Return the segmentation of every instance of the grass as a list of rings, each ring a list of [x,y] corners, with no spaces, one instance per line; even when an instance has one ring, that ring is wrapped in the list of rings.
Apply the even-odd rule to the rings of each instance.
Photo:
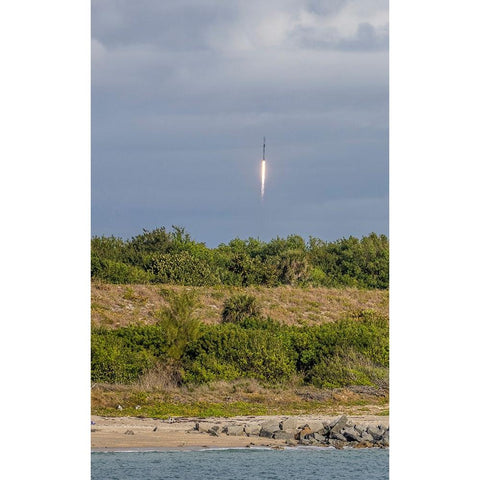
[[[137,416],[157,418],[180,417],[226,417],[256,415],[304,415],[308,414],[329,415],[347,414],[352,415],[388,415],[388,393],[376,391],[356,391],[346,388],[342,389],[322,390],[311,387],[296,387],[292,384],[274,387],[265,387],[251,379],[231,382],[216,382],[212,384],[193,387],[171,387],[143,389],[138,385],[129,386],[121,385],[95,385],[92,389],[92,413],[96,415],[111,416]],[[118,404],[122,406],[122,410],[117,409]]]
[[[271,288],[258,286],[245,288],[228,286],[202,287],[192,287],[161,285],[116,285],[93,282],[91,289],[91,312],[93,324],[116,327],[134,323],[153,324],[157,319],[157,312],[166,305],[166,299],[170,291],[195,290],[199,300],[198,317],[205,323],[219,323],[224,302],[229,297],[235,294],[242,293],[255,296],[260,304],[263,313],[283,323],[294,325],[313,324],[336,321],[361,310],[369,309],[386,316],[388,315],[388,290],[332,289],[317,287],[297,288],[286,286]]]

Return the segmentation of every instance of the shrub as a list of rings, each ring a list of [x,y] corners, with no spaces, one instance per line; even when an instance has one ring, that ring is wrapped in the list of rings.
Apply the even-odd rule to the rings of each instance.
[[[356,312],[355,318],[320,325],[299,327],[283,325],[269,318],[248,317],[232,322],[210,325],[201,324],[195,317],[195,295],[189,291],[182,294],[171,294],[168,305],[159,314],[160,318],[156,325],[138,325],[109,330],[102,328],[92,328],[92,380],[115,383],[129,383],[140,378],[151,383],[173,382],[202,383],[218,380],[232,380],[242,377],[248,377],[272,384],[288,380],[295,376],[303,379],[305,383],[324,388],[339,387],[351,385],[371,385],[384,386],[388,384],[389,339],[388,320],[369,311]],[[169,375],[160,375],[162,367],[169,371]]]
[[[91,381],[111,383],[130,383],[134,381],[154,364],[155,359],[151,353],[143,349],[136,351],[127,348],[121,338],[116,336],[114,332],[104,331],[94,331],[91,342]]]
[[[335,388],[356,385],[373,385],[382,387],[388,385],[388,368],[377,365],[366,357],[352,349],[342,350],[333,355],[316,364],[308,374],[306,378],[307,383],[310,383],[320,388]]]
[[[362,238],[350,237],[327,243],[311,236],[307,245],[301,236],[291,235],[284,239],[278,237],[267,243],[255,238],[246,240],[234,239],[226,245],[222,244],[215,248],[208,248],[205,244],[194,241],[183,227],[172,226],[173,231],[169,232],[163,227],[151,231],[145,230],[139,235],[126,242],[117,237],[93,237],[91,242],[92,266],[92,276],[116,283],[171,283],[187,285],[210,285],[223,284],[239,286],[261,285],[272,286],[281,284],[302,285],[322,285],[332,287],[344,286],[387,289],[389,280],[389,242],[385,235],[371,234]],[[140,270],[127,270],[135,266]]]
[[[166,343],[166,352],[169,357],[175,361],[181,360],[187,346],[191,343],[196,341],[200,332],[200,322],[194,315],[197,300],[194,292],[190,292],[186,291],[178,294],[171,291],[168,299],[169,305],[160,312],[160,317],[159,324],[162,328],[164,332]]]
[[[261,310],[256,298],[252,295],[240,294],[241,295],[236,295],[229,298],[225,301],[222,313],[222,322],[238,323],[249,318],[257,318],[261,316]]]
[[[205,327],[204,332],[195,345],[188,349],[188,356],[193,362],[185,368],[191,372],[199,371],[199,361],[205,370],[205,375],[213,379],[215,374],[221,376],[216,378],[231,379],[232,372],[242,376],[270,382],[279,382],[287,379],[295,372],[295,365],[287,350],[287,346],[279,332],[274,332],[266,330],[246,329],[234,324],[229,323]]]
[[[142,284],[151,282],[154,279],[153,275],[140,268],[120,262],[107,259],[99,259],[98,256],[92,256],[92,264],[91,271],[92,277],[111,283],[118,284]]]
[[[156,255],[152,257],[150,263],[147,268],[154,276],[156,282],[161,283],[169,283],[194,286],[216,285],[219,281],[218,277],[207,261],[196,257],[186,251],[177,253]]]

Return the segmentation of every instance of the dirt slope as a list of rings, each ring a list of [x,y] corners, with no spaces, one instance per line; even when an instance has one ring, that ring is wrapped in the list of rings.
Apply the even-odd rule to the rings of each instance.
[[[315,324],[334,321],[353,314],[361,310],[369,309],[388,316],[388,291],[382,290],[337,289],[319,288],[297,288],[284,286],[275,288],[259,287],[250,287],[246,288],[222,286],[214,287],[190,287],[159,285],[118,285],[93,283],[91,289],[91,308],[93,324],[115,327],[135,323],[151,324],[157,320],[159,311],[166,303],[166,298],[170,290],[178,291],[185,289],[196,291],[199,299],[198,318],[207,323],[216,323],[220,321],[224,301],[233,294],[247,293],[257,298],[265,314],[280,322],[297,325],[306,324]]]

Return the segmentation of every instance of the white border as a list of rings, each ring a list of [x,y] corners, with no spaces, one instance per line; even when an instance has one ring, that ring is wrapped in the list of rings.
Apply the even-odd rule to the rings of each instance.
[[[90,170],[90,2],[35,1],[2,2],[0,33],[2,53],[1,121],[2,195],[3,216],[2,251],[6,269],[2,268],[3,327],[1,356],[2,374],[1,406],[3,442],[1,468],[4,478],[86,479],[90,477],[89,305]]]

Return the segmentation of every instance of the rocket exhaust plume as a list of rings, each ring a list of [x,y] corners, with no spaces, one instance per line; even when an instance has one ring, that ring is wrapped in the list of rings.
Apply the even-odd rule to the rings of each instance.
[[[265,189],[265,179],[266,169],[265,150],[265,138],[264,136],[263,151],[263,159],[261,163],[261,197],[263,201]]]
[[[265,189],[265,178],[266,168],[266,164],[265,160],[262,160],[261,169],[261,197],[263,201]]]

